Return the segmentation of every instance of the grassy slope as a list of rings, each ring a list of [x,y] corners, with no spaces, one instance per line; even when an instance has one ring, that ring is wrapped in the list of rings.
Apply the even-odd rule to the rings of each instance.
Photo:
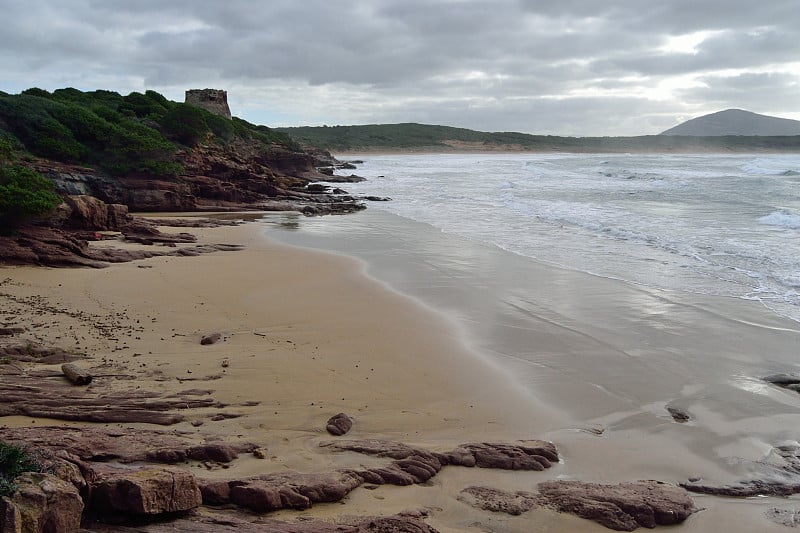
[[[511,132],[481,132],[468,129],[410,123],[354,126],[280,128],[276,129],[289,135],[300,143],[333,151],[386,150],[390,151],[419,150],[444,151],[467,150],[513,150],[555,152],[722,152],[779,151],[800,152],[800,136],[782,137],[745,137],[733,136],[711,137],[661,136],[620,137],[564,137],[533,135]]]
[[[146,174],[167,177],[178,175],[182,170],[175,157],[179,150],[203,142],[223,144],[239,139],[265,146],[277,143],[296,149],[300,149],[287,135],[262,126],[257,126],[240,119],[226,120],[197,107],[170,101],[156,92],[134,93],[125,96],[109,91],[84,92],[69,88],[49,92],[33,88],[15,96],[0,92],[0,139],[21,155],[27,153],[61,162],[96,166],[113,175]]]

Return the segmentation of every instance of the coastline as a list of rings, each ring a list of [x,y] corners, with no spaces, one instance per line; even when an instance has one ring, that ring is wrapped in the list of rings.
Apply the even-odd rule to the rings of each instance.
[[[142,388],[170,395],[189,388],[209,389],[231,417],[213,421],[214,409],[192,410],[183,421],[168,428],[197,442],[225,438],[254,443],[266,451],[267,460],[245,458],[226,468],[195,471],[199,477],[228,478],[285,471],[318,472],[361,464],[366,458],[320,452],[319,443],[332,440],[325,432],[325,420],[338,412],[346,412],[356,420],[348,438],[381,438],[445,450],[467,442],[530,439],[552,414],[508,385],[504,376],[471,353],[444,317],[364,276],[362,264],[354,259],[277,244],[265,238],[263,224],[251,223],[242,226],[194,229],[199,243],[232,242],[245,245],[245,250],[184,258],[162,257],[110,266],[102,270],[29,267],[2,267],[2,298],[36,299],[38,306],[15,314],[15,322],[30,325],[18,339],[65,347],[89,356],[79,361],[99,374],[91,386],[106,393]],[[462,526],[447,521],[464,519],[465,506],[438,481],[433,487],[389,487],[352,494],[346,506],[318,505],[302,514],[330,519],[337,516],[386,514],[427,506],[433,501],[444,510],[442,519],[436,514],[428,521],[442,531],[458,531]],[[12,415],[0,421],[5,427],[88,426],[97,425]],[[471,473],[444,474],[484,481],[510,474],[483,470]],[[127,333],[108,339],[95,327],[101,321]],[[138,423],[105,424],[131,433],[154,426]],[[515,474],[530,485],[548,478],[536,472]],[[51,324],[41,324],[43,307],[61,310]],[[220,332],[224,341],[201,347],[202,335]],[[584,524],[582,520],[543,510],[551,519]],[[294,519],[298,513],[278,512],[276,518]],[[470,511],[473,522],[481,520],[481,511]],[[119,377],[133,373],[135,381]]]
[[[800,329],[795,322],[775,316],[756,302],[660,290],[550,265],[443,232],[426,225],[375,209],[343,219],[302,220],[298,231],[273,230],[269,235],[290,244],[354,255],[369,263],[368,274],[456,319],[475,350],[496,361],[537,397],[539,405],[548,405],[559,413],[556,425],[540,429],[537,436],[555,442],[563,453],[561,476],[603,483],[615,483],[635,479],[656,479],[677,484],[697,476],[723,484],[775,476],[774,448],[798,438],[792,430],[800,417],[800,399],[794,392],[768,386],[760,377],[776,372],[792,372]],[[704,510],[680,526],[688,531],[704,531],[724,527],[732,531],[781,530],[764,517],[766,510],[790,503],[774,496],[743,500],[692,495]],[[692,417],[687,424],[673,420],[666,407],[685,409]]]
[[[464,312],[496,287],[471,284],[470,276],[448,277],[465,264],[457,258],[435,278],[402,255],[401,247],[421,247],[424,255],[443,242],[394,233],[393,221],[375,224],[377,213],[330,219],[308,219],[278,214],[245,226],[195,229],[200,243],[225,242],[245,245],[244,250],[185,258],[159,257],[97,270],[4,267],[2,293],[42,296],[57,308],[115,318],[120,326],[139,324],[131,335],[113,341],[98,335],[92,324],[61,314],[57,327],[36,329],[36,335],[53,343],[74,342],[111,376],[123,367],[135,373],[137,386],[172,393],[189,388],[209,389],[234,417],[211,421],[212,409],[194,411],[170,429],[196,440],[224,438],[253,442],[266,450],[266,461],[247,457],[224,469],[194,470],[199,477],[219,479],[285,471],[314,472],[374,463],[367,457],[320,452],[319,443],[332,440],[324,431],[326,418],[340,411],[354,416],[355,424],[348,438],[383,438],[442,451],[467,442],[545,438],[562,449],[562,462],[546,472],[512,472],[481,469],[446,469],[428,484],[354,491],[343,505],[316,505],[301,515],[332,520],[344,515],[390,514],[426,506],[432,511],[427,523],[446,533],[475,528],[501,532],[546,531],[606,531],[592,522],[540,508],[516,517],[472,509],[455,498],[464,487],[477,484],[528,491],[544,480],[565,478],[603,483],[655,478],[675,484],[696,473],[726,475],[725,469],[695,448],[709,441],[691,439],[691,426],[677,426],[654,405],[625,412],[599,401],[594,388],[538,364],[533,396],[514,385],[508,373],[531,377],[529,365],[497,364],[478,353],[488,349],[480,340],[496,335],[511,345],[529,341],[513,336],[519,327],[500,316],[464,327]],[[762,517],[765,507],[786,504],[775,498],[741,501],[694,496],[698,507],[706,508],[680,527],[686,530],[782,530]],[[355,248],[341,247],[333,253],[312,250],[319,245],[296,238],[301,247],[283,244],[264,234],[267,224],[287,229],[282,235],[326,238],[363,224],[362,217],[370,218],[371,239],[354,231]],[[560,324],[551,324],[535,332],[538,343],[529,349],[574,358],[574,341]],[[544,300],[576,278],[550,279],[559,270],[537,270]],[[623,289],[583,274],[584,284],[571,288],[584,299],[586,287],[597,287],[598,299]],[[2,425],[33,426],[63,422],[25,417],[5,417]],[[129,390],[132,383],[105,376],[92,386],[108,389]],[[201,347],[201,336],[219,331],[224,341]],[[575,408],[617,412],[625,416],[592,417]],[[725,418],[699,411],[704,423],[723,424]],[[514,266],[506,255],[492,259],[495,268]],[[150,425],[125,423],[112,426],[134,432]],[[298,512],[282,511],[269,515],[286,520],[298,518]],[[593,312],[602,316],[620,308],[611,305]],[[637,370],[634,374],[649,388],[649,375]],[[423,302],[422,292],[431,295],[434,311]],[[383,263],[368,259],[370,253],[383,257]]]

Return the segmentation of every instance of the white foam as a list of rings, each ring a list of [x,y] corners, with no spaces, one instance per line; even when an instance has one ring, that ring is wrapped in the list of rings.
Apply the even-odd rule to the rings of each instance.
[[[781,227],[791,229],[800,229],[800,215],[789,212],[785,210],[778,211],[775,211],[758,219],[759,224]]]
[[[392,202],[371,205],[469,239],[490,243],[515,253],[573,269],[656,287],[766,301],[780,314],[800,320],[800,306],[796,284],[800,266],[800,240],[786,234],[800,229],[800,206],[794,180],[783,175],[787,169],[800,168],[800,156],[783,156],[641,155],[503,154],[499,155],[367,156],[358,173],[373,180],[348,186],[349,192],[393,197]]]

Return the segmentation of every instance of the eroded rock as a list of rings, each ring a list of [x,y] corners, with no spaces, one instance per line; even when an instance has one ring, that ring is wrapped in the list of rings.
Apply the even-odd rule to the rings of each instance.
[[[329,419],[326,425],[326,429],[331,435],[340,436],[348,433],[352,427],[353,423],[353,419],[345,413],[338,413]]]
[[[500,512],[516,516],[526,512],[537,506],[537,496],[532,493],[522,491],[512,492],[505,491],[488,487],[472,486],[462,490],[457,499],[477,508],[493,512]]]
[[[672,525],[685,521],[695,510],[693,502],[685,491],[679,487],[656,481],[642,481],[612,485],[588,483],[577,481],[547,481],[538,485],[539,501],[543,504],[554,508],[559,511],[571,513],[583,518],[595,521],[611,529],[623,531],[632,531],[640,527],[652,528],[658,525]]]
[[[354,489],[362,484],[363,480],[353,472],[340,472],[321,474],[304,474],[293,472],[286,472],[233,481],[207,481],[200,483],[204,503],[211,505],[218,505],[230,503],[252,511],[261,513],[285,509],[307,509],[315,503],[338,502]]]

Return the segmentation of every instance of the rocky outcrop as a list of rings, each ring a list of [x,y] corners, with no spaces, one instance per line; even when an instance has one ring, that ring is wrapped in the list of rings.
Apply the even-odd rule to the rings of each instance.
[[[20,228],[13,236],[0,236],[0,263],[15,264],[30,264],[59,267],[73,267],[77,266],[97,268],[102,268],[111,263],[127,262],[161,256],[191,256],[220,251],[234,251],[242,249],[240,245],[220,244],[200,245],[175,249],[131,250],[112,248],[91,248],[87,241],[74,233],[63,230],[40,226]],[[177,238],[150,235],[142,238],[139,234],[130,234],[130,240],[146,244],[151,244],[157,241],[171,243],[184,241],[188,238],[179,235]]]
[[[595,521],[611,529],[622,531],[632,531],[640,527],[652,528],[658,525],[673,525],[684,521],[695,512],[694,504],[685,491],[675,486],[656,481],[643,481],[613,485],[608,485],[571,481],[549,481],[537,485],[540,501],[562,512],[568,512],[583,518]]]
[[[19,489],[9,498],[3,497],[0,501],[0,529],[3,533],[10,532],[33,533],[68,532],[79,530],[84,504],[76,487],[50,474],[27,472],[18,477],[15,481]]]
[[[557,449],[553,443],[537,440],[526,441],[526,445],[521,445],[502,443],[477,443],[465,444],[449,452],[431,452],[396,442],[380,440],[351,440],[326,443],[320,445],[339,451],[351,451],[379,457],[387,457],[398,460],[413,458],[420,458],[431,465],[448,465],[515,470],[543,470],[559,460]]]
[[[66,228],[95,231],[110,230],[118,230],[131,223],[132,219],[128,212],[127,206],[119,204],[108,204],[92,196],[84,195],[77,195],[73,196],[66,196],[64,200],[68,210],[68,216],[64,223]]]
[[[225,405],[209,397],[198,397],[190,393],[172,397],[156,392],[139,389],[109,391],[97,387],[75,388],[56,371],[50,374],[18,375],[11,384],[6,380],[0,381],[0,395],[4,399],[0,404],[0,416],[23,416],[47,418],[59,420],[105,423],[139,422],[161,425],[172,425],[185,420],[185,414],[189,409],[208,408],[221,408]]]
[[[685,491],[677,487],[656,481],[643,481],[610,485],[587,483],[576,481],[548,481],[538,485],[538,493],[504,491],[487,487],[468,487],[461,492],[459,500],[479,509],[518,515],[537,507],[548,507],[600,523],[611,530],[632,531],[640,527],[653,528],[658,525],[673,525],[684,521],[695,512],[694,504]]]
[[[362,484],[363,480],[353,472],[340,472],[320,474],[304,474],[293,472],[284,472],[242,480],[205,482],[201,487],[204,503],[212,505],[233,504],[254,512],[263,513],[285,509],[306,509],[317,503],[339,502],[354,489]]]
[[[425,512],[407,512],[391,516],[371,517],[343,517],[332,523],[307,517],[293,521],[285,521],[244,514],[234,515],[229,511],[222,514],[204,513],[184,518],[180,518],[164,523],[155,523],[139,525],[135,528],[115,526],[113,532],[148,533],[321,533],[439,533],[435,529],[424,522]]]
[[[227,481],[216,480],[203,482],[201,488],[204,503],[210,505],[223,505],[232,504],[256,512],[267,512],[285,509],[305,509],[316,503],[339,501],[356,488],[364,484],[405,486],[428,482],[446,465],[455,465],[473,467],[516,469],[540,470],[558,458],[555,448],[551,443],[536,441],[540,446],[523,446],[493,443],[469,444],[461,446],[449,453],[432,452],[397,442],[376,440],[357,440],[326,443],[322,447],[337,451],[350,451],[380,457],[395,459],[386,465],[365,469],[347,469],[330,473],[310,474],[287,472]],[[543,462],[534,459],[529,463],[521,457],[541,457]]]
[[[354,176],[327,176],[317,169],[318,160],[314,155],[275,144],[268,147],[239,139],[224,145],[200,145],[177,153],[177,162],[183,166],[183,173],[171,179],[155,178],[145,175],[131,175],[112,178],[89,168],[72,166],[40,159],[33,165],[36,170],[54,181],[58,193],[64,195],[91,195],[109,204],[123,204],[133,211],[185,211],[233,209],[290,210],[311,214],[345,213],[365,208],[362,203],[343,192],[309,195],[304,192],[308,184],[317,181],[360,181],[364,179]]]
[[[178,464],[191,459],[199,461],[210,461],[224,463],[233,462],[241,453],[251,453],[259,447],[251,443],[234,443],[215,441],[202,444],[193,444],[188,440],[177,435],[153,430],[138,429],[134,432],[93,427],[80,428],[64,426],[41,426],[39,427],[13,428],[7,427],[0,428],[0,440],[12,443],[25,444],[30,447],[45,451],[53,457],[71,457],[74,462],[113,462],[122,464],[143,463]]]

